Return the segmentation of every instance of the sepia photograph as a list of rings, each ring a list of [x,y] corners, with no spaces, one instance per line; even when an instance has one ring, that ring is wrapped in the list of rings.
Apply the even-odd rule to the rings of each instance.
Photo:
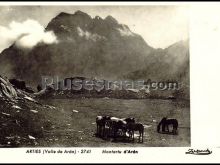
[[[0,163],[166,163],[216,163],[220,161],[219,100],[219,94],[220,46],[220,3],[216,2],[90,2],[30,2],[0,2]]]
[[[0,5],[0,12],[0,112],[0,148],[36,147],[177,147],[191,147],[190,74],[189,27],[189,9],[188,5],[91,5]]]

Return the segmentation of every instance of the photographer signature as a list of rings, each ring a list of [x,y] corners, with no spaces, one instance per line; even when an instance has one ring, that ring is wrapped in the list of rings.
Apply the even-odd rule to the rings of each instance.
[[[197,150],[193,149],[188,149],[188,151],[184,153],[187,154],[200,155],[208,155],[212,153],[213,152],[208,149],[204,150],[195,149]]]

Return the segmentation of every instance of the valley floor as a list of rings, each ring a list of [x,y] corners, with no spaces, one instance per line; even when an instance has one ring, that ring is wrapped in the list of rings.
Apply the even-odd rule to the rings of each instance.
[[[39,100],[43,105],[26,102],[25,103],[19,102],[17,104],[20,108],[5,103],[0,105],[1,116],[0,131],[1,129],[0,140],[0,147],[129,147],[173,147],[190,146],[190,115],[189,102],[186,101],[151,99],[138,99],[134,100],[124,99],[91,98],[89,99],[57,99]],[[135,137],[135,142],[112,141],[114,139],[102,139],[95,136],[96,130],[96,115],[108,115],[121,118],[134,117],[138,123],[139,122],[143,123],[145,127],[144,138],[144,143],[138,143],[138,137]],[[156,130],[156,127],[161,118],[165,116],[176,118],[179,122],[178,135],[159,134]]]
[[[51,147],[125,147],[129,146],[134,147],[145,147],[149,146],[154,147],[167,147],[171,146],[173,147],[190,146],[190,114],[189,103],[185,101],[177,101],[153,99],[155,100],[147,99],[136,100],[114,99],[105,99],[61,99],[47,100],[46,103],[57,107],[54,111],[50,111],[51,114],[47,114],[53,123],[51,130],[45,131],[44,134],[44,138],[40,138],[38,142],[40,146]],[[113,141],[113,139],[102,139],[95,136],[96,130],[96,124],[95,120],[97,115],[106,115],[115,116],[120,118],[131,117],[135,117],[136,121],[143,123],[145,127],[144,139],[144,143],[138,143],[138,137],[135,137],[135,143],[131,142]],[[166,116],[178,119],[179,123],[178,135],[160,134],[156,132],[156,126],[163,116]]]

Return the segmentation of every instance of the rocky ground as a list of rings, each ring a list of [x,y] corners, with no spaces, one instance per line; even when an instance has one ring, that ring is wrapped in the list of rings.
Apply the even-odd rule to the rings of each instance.
[[[19,89],[15,86],[11,84],[7,78],[0,77],[0,147],[14,147],[21,146],[25,145],[25,146],[29,145],[33,146],[37,145],[37,139],[43,137],[43,133],[45,130],[50,128],[50,122],[46,116],[42,115],[42,111],[51,111],[55,108],[47,105],[43,105],[36,100],[34,94],[31,94]]]

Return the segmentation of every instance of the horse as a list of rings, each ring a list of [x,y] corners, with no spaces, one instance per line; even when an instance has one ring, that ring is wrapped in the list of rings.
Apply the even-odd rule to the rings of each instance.
[[[102,137],[106,136],[105,135],[105,131],[106,123],[107,120],[110,120],[110,116],[98,116],[96,117],[97,131],[97,135],[98,135]]]
[[[121,118],[111,117],[111,123],[110,130],[112,135],[113,133],[113,137],[116,138],[118,135],[120,129],[121,136],[120,134],[121,137],[126,137],[126,133],[129,132],[128,127],[127,128],[128,124],[133,123],[135,123],[135,118]]]
[[[124,130],[126,122],[122,119],[114,117],[106,116],[98,116],[96,117],[97,131],[97,135],[101,136],[102,137],[107,136],[107,137],[112,135],[112,133],[115,138],[119,129],[120,129],[124,131],[125,129]]]
[[[127,129],[129,133],[129,138],[132,138],[134,142],[134,133],[135,131],[139,131],[139,142],[141,142],[143,143],[144,127],[142,123],[137,123],[129,122],[131,123],[127,123]],[[141,141],[140,140],[141,138]]]
[[[126,121],[128,123],[135,123],[135,118],[123,118],[122,120]]]
[[[112,135],[113,133],[113,137],[116,138],[117,136],[118,131],[121,130],[122,134],[122,136],[125,136],[126,134],[126,121],[125,121],[122,119],[114,117],[111,117],[110,120],[110,130]]]
[[[167,119],[167,117],[164,117],[157,126],[157,131],[159,134],[161,125],[162,125],[162,132],[167,132],[165,131],[170,132],[169,129],[169,125],[172,125],[173,127],[172,133],[175,134],[177,134],[178,124],[178,123],[177,119]]]

